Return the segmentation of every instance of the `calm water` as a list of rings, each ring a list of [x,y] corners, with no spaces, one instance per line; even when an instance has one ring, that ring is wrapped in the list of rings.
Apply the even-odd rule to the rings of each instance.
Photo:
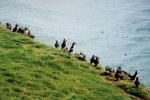
[[[132,73],[138,69],[140,78],[144,84],[150,87],[150,72],[149,74],[150,68],[150,0],[0,0],[0,21],[4,23],[6,22],[10,22],[14,25],[16,22],[20,25],[30,27],[32,31],[38,40],[43,42],[47,44],[54,44],[55,40],[59,40],[61,43],[64,38],[68,39],[69,47],[71,42],[75,41],[78,43],[75,50],[77,52],[83,51],[89,58],[93,54],[97,55],[101,57],[101,65],[110,65],[116,68],[116,66],[123,66],[123,70],[124,69]],[[127,56],[123,55],[127,54]]]

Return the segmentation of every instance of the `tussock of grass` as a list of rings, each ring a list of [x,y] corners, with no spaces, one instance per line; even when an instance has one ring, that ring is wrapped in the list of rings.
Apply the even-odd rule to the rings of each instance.
[[[150,94],[149,96],[150,92],[144,85],[140,85],[140,86],[138,89],[137,87],[132,85],[130,82],[121,81],[117,83],[117,86],[122,89],[126,92],[128,93],[136,96],[144,99],[145,100],[150,100]]]
[[[13,33],[5,29],[4,30],[4,26],[0,26],[0,83],[0,99],[4,100],[17,99],[32,100],[37,99],[60,100],[67,100],[65,99],[74,100],[74,99],[79,100],[129,100],[137,98],[126,93],[132,94],[133,93],[142,98],[148,97],[145,95],[139,96],[142,92],[142,91],[146,91],[148,93],[146,90],[143,90],[135,94],[135,88],[132,88],[125,93],[117,87],[124,88],[124,84],[123,87],[120,82],[119,85],[113,84],[105,80],[100,74],[104,70],[100,66],[96,67],[92,67],[88,62],[80,61],[75,56],[71,56],[67,53],[62,50],[59,50],[45,45],[37,42],[22,34],[17,33]]]

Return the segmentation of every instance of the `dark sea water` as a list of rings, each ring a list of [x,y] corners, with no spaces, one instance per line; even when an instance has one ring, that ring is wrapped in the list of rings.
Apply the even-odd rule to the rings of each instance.
[[[145,84],[150,87],[150,0],[0,0],[0,20],[2,23],[9,22],[13,24],[17,23],[22,26],[26,26],[30,28],[32,32],[36,37],[36,39],[44,43],[53,45],[56,39],[61,43],[64,38],[68,38],[68,43],[69,47],[73,41],[77,41],[77,45],[75,49],[76,53],[81,51],[87,54],[89,59],[93,54],[97,55],[101,57],[101,65],[109,65],[115,68],[118,66],[122,66],[122,68],[132,73],[138,69],[141,82]]]

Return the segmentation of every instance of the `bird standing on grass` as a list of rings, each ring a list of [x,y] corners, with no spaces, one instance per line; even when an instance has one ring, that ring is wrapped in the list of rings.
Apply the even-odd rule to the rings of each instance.
[[[66,47],[66,41],[68,40],[64,39],[62,44],[61,45],[61,49],[65,49]]]
[[[95,66],[96,67],[99,63],[99,59],[100,59],[97,55],[96,58],[94,62]]]
[[[73,52],[75,44],[77,43],[73,42],[72,45],[69,50],[69,54],[73,53],[74,54]]]
[[[90,63],[93,64],[95,60],[95,55],[93,55],[90,60]]]
[[[135,84],[137,88],[139,87],[140,83],[139,79],[140,78],[136,77]]]
[[[56,39],[55,48],[59,48],[60,46],[57,40]]]
[[[133,76],[132,75],[130,80],[135,80],[138,74],[138,72],[136,70]]]
[[[7,29],[11,30],[12,28],[11,24],[10,23],[6,23],[6,25]]]
[[[120,75],[122,71],[121,72],[121,67],[118,67],[116,73],[115,72],[115,77],[117,81],[120,79]]]
[[[15,27],[14,27],[12,32],[17,32],[19,25],[17,24],[16,23]]]
[[[31,33],[30,32],[28,28],[26,27],[25,26],[23,34],[27,35]]]

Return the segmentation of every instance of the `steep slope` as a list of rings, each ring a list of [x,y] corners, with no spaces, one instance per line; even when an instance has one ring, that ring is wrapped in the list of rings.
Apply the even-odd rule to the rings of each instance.
[[[103,77],[99,75],[99,71],[92,67],[88,62],[84,62],[79,60],[74,56],[69,57],[68,53],[40,43],[24,35],[17,33],[13,33],[1,27],[0,28],[0,99],[4,100],[17,99],[28,99],[26,100],[35,99],[39,99],[58,100],[56,99],[64,100],[68,99],[73,100],[71,99],[92,100],[128,100],[136,98],[126,93],[122,90],[118,88],[115,84],[106,81]]]

